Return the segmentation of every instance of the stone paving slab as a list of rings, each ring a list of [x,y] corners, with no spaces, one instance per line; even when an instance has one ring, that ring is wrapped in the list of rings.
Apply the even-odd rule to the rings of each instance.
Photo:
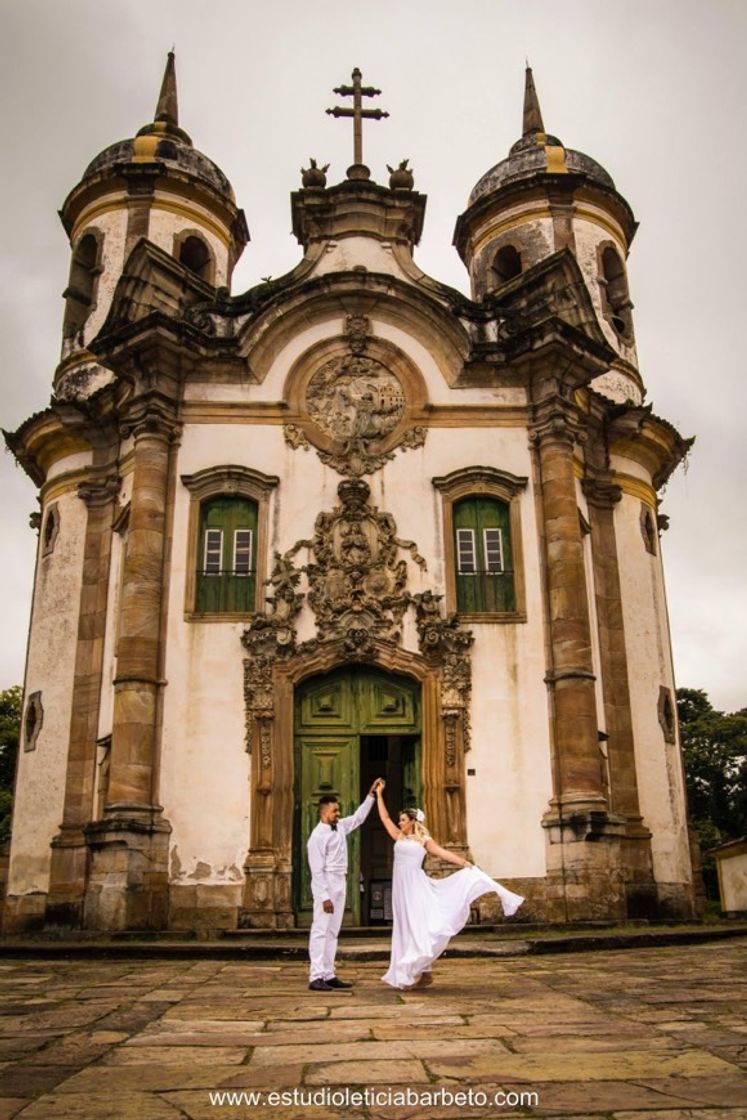
[[[294,1120],[343,1117],[354,1120],[498,1120],[509,1116],[572,1120],[747,1120],[747,938],[687,946],[652,947],[557,956],[442,960],[435,971],[436,984],[425,992],[397,992],[380,983],[380,962],[346,963],[341,970],[357,984],[351,991],[308,993],[305,964],[296,961],[124,960],[3,959],[0,963],[0,1120],[230,1120]],[[453,1095],[469,1091],[493,1094],[535,1094],[537,1099],[503,1107],[453,1103]],[[311,1103],[311,1094],[364,1091],[381,1094],[361,1106]],[[452,1093],[435,1104],[405,1103],[396,1094]],[[267,1094],[282,1090],[307,1096],[273,1105]],[[213,1101],[213,1092],[240,1094]]]

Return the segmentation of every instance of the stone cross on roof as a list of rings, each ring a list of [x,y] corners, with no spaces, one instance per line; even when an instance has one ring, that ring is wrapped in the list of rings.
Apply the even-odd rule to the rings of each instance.
[[[361,86],[362,73],[356,67],[351,74],[353,84],[337,87],[332,91],[342,97],[353,97],[353,108],[337,106],[325,112],[335,117],[353,117],[354,151],[354,161],[347,173],[349,179],[369,179],[370,170],[363,164],[362,151],[362,118],[381,120],[389,116],[388,112],[378,109],[363,109],[362,98],[378,96],[382,91],[371,86]]]

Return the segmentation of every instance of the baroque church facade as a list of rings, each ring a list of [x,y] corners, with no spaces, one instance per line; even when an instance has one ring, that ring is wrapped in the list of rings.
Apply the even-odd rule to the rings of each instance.
[[[637,223],[603,167],[546,132],[529,69],[521,138],[474,186],[453,241],[470,275],[470,298],[423,274],[413,259],[427,204],[404,161],[381,186],[361,160],[361,121],[376,114],[358,70],[338,94],[351,100],[356,154],[344,180],[332,186],[314,160],[291,198],[293,230],[304,255],[291,273],[231,296],[231,272],[250,236],[229,182],[179,125],[174,60],[170,54],[154,121],[95,157],[60,211],[72,252],[59,364],[50,405],[5,439],[39,489],[38,549],[4,928],[208,930],[305,925],[311,915],[304,847],[321,793],[334,792],[349,813],[378,774],[387,778],[389,806],[422,804],[433,836],[525,896],[530,917],[554,921],[693,915],[694,895],[663,578],[657,494],[690,445],[648,406],[637,361],[626,262]],[[363,926],[387,920],[390,867],[384,834],[369,824],[353,838],[346,922]],[[479,917],[496,918],[487,899]]]

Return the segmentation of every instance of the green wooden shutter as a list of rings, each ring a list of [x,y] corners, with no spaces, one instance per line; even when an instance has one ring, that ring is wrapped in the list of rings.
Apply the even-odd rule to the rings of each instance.
[[[503,613],[515,610],[513,559],[510,529],[509,508],[506,503],[487,497],[473,497],[454,503],[454,518],[457,601],[457,610],[464,613]],[[469,572],[469,540],[474,540],[475,571]]]
[[[255,609],[256,589],[256,549],[257,505],[247,498],[219,496],[203,503],[201,507],[197,579],[197,611],[209,613],[250,613]],[[220,568],[216,569],[218,533],[221,533]]]

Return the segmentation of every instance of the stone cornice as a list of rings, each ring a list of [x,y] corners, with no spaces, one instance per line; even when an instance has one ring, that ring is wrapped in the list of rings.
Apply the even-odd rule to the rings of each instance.
[[[332,187],[307,189],[292,193],[293,233],[305,250],[310,243],[316,240],[338,239],[353,235],[374,237],[380,240],[403,243],[411,247],[418,244],[422,230],[426,203],[426,197],[412,190],[392,190],[371,181],[347,181]]]
[[[278,476],[266,474],[258,470],[244,466],[231,464],[207,468],[188,475],[181,475],[181,481],[188,490],[200,499],[215,493],[247,493],[253,496],[266,496],[278,485],[280,480]]]
[[[55,463],[71,455],[93,451],[94,443],[83,422],[73,425],[65,420],[58,409],[53,406],[33,415],[14,432],[3,431],[6,444],[18,462],[36,485],[40,487],[44,484],[49,468]]]
[[[567,202],[593,202],[600,205],[602,212],[608,212],[625,243],[629,246],[636,232],[637,224],[629,204],[615,189],[590,181],[586,175],[571,172],[557,175],[549,174],[543,171],[508,183],[479,197],[457,219],[452,242],[463,260],[469,260],[470,241],[474,233],[503,212],[527,199],[550,200],[551,207],[564,198]]]
[[[435,488],[444,493],[450,494],[465,488],[477,494],[484,488],[501,491],[512,498],[526,488],[528,481],[527,477],[514,475],[510,472],[484,466],[474,466],[452,471],[448,475],[434,477],[432,481]]]
[[[654,490],[660,489],[689,452],[694,442],[694,437],[685,440],[668,421],[654,415],[649,407],[619,408],[611,418],[608,429],[609,453],[633,460],[650,472]]]
[[[114,472],[101,477],[93,477],[77,484],[77,494],[84,502],[88,509],[101,508],[113,502],[119,493],[122,481],[119,475]]]

